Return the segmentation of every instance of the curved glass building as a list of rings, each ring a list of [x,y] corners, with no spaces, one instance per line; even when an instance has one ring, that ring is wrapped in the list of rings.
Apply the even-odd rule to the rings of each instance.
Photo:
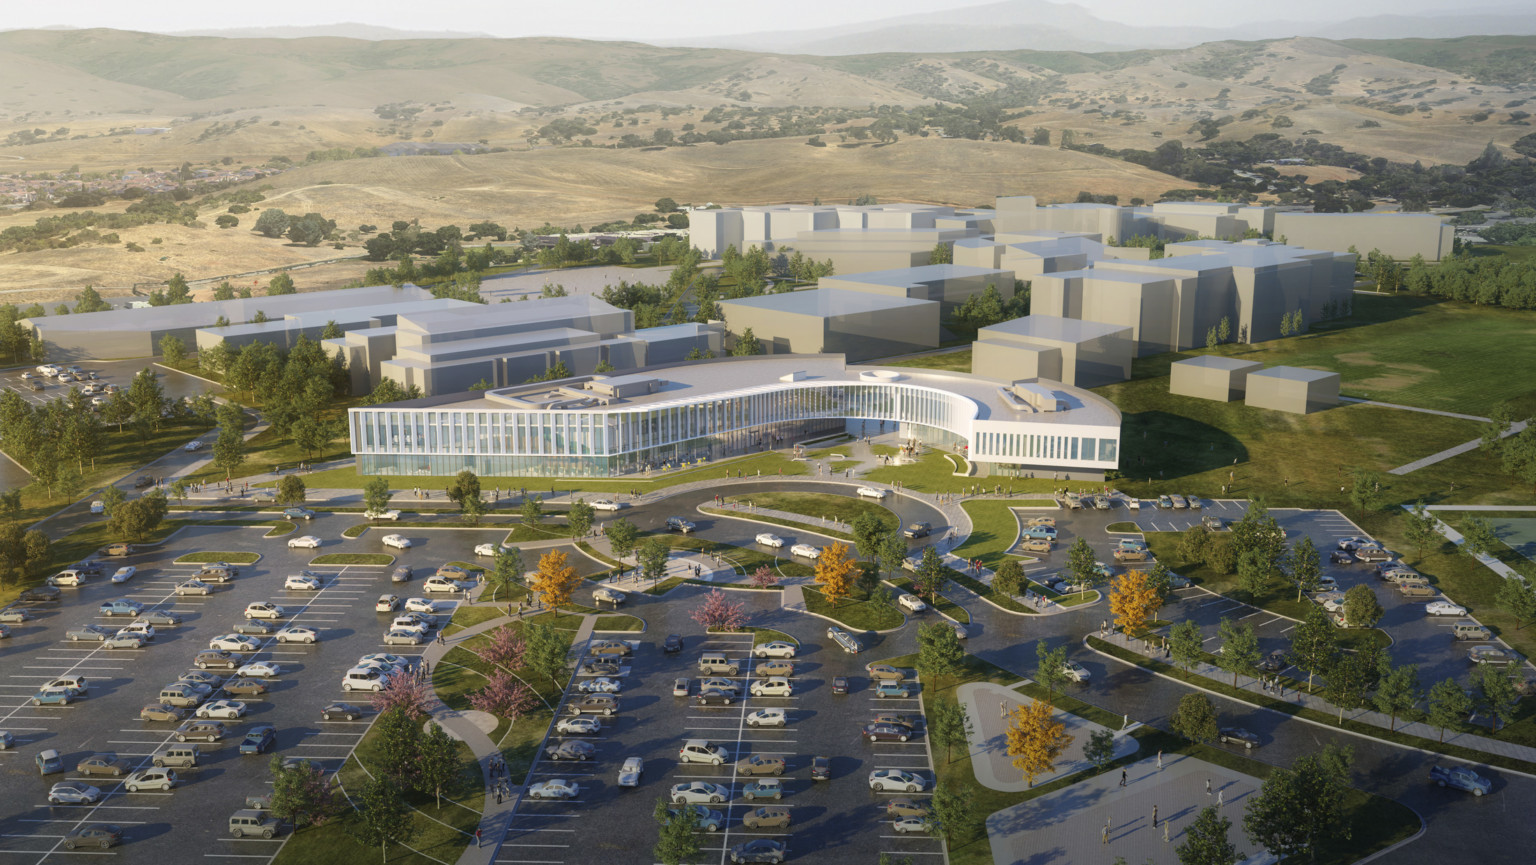
[[[845,430],[856,435],[898,433],[904,440],[957,451],[978,462],[992,463],[996,474],[1067,473],[1075,477],[1094,476],[1118,467],[1120,413],[1111,403],[1087,391],[1046,380],[1011,382],[964,374],[879,366],[848,366],[841,355],[783,355],[713,360],[438,397],[349,410],[351,442],[360,473],[391,475],[451,475],[467,468],[483,476],[611,477],[766,450]]]

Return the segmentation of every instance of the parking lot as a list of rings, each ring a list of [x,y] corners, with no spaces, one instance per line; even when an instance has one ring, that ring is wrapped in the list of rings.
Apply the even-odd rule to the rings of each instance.
[[[580,794],[572,800],[521,799],[495,860],[506,865],[540,865],[592,861],[603,854],[634,860],[637,847],[647,852],[657,835],[652,809],[675,785],[702,782],[720,785],[728,791],[725,801],[705,806],[719,812],[720,830],[703,836],[704,861],[728,861],[731,847],[756,838],[771,838],[786,843],[788,859],[842,855],[873,862],[881,852],[918,857],[943,856],[939,842],[924,835],[897,835],[884,804],[899,795],[924,801],[931,793],[932,765],[923,724],[909,742],[868,743],[860,732],[881,711],[921,716],[917,690],[908,698],[877,698],[863,669],[873,654],[847,655],[813,630],[799,643],[790,696],[751,696],[749,687],[762,660],[752,658],[752,635],[701,635],[696,627],[683,629],[684,649],[671,655],[660,648],[667,633],[654,624],[644,638],[631,641],[634,653],[622,662],[620,708],[594,736],[560,735],[552,730],[546,748],[568,739],[586,739],[597,747],[592,761],[570,762],[540,758],[529,775],[530,786],[558,778],[577,782]],[[781,799],[745,799],[744,786],[758,778],[737,772],[736,761],[753,754],[785,760]],[[867,777],[874,769],[900,769],[916,773],[927,782],[921,793],[872,792]],[[701,678],[723,678],[738,686],[740,698],[727,706],[695,706]],[[793,821],[787,829],[747,828],[742,820],[760,807],[786,807]],[[690,740],[704,740],[724,750],[722,765],[680,761],[679,750]],[[696,663],[703,652],[720,652],[740,668],[735,676],[700,673]],[[640,757],[645,770],[638,789],[618,787],[618,771],[627,757]],[[786,726],[752,727],[747,719],[762,709],[784,709]],[[810,766],[815,756],[830,756],[831,780],[813,781]],[[557,716],[566,718],[578,684],[592,676],[577,674]],[[832,694],[833,676],[850,677],[849,694]],[[672,694],[677,678],[689,678],[689,698]]]
[[[11,784],[0,812],[0,863],[37,862],[69,853],[60,847],[66,832],[91,823],[111,822],[127,830],[122,846],[68,855],[110,855],[131,863],[187,862],[191,857],[242,858],[258,864],[276,854],[287,833],[272,840],[231,838],[226,821],[250,796],[270,791],[270,754],[311,759],[329,771],[338,769],[372,722],[367,694],[342,690],[341,677],[362,655],[389,652],[409,659],[423,648],[382,642],[386,616],[374,611],[375,601],[385,591],[404,597],[421,595],[421,573],[453,559],[471,559],[474,544],[502,538],[504,530],[433,532],[405,530],[415,546],[399,553],[397,563],[412,564],[419,576],[404,585],[390,583],[391,566],[310,566],[315,555],[336,552],[380,552],[379,531],[351,541],[339,537],[357,519],[353,515],[321,515],[299,530],[325,539],[320,550],[288,549],[285,537],[264,539],[265,528],[199,526],[182,530],[161,545],[124,558],[100,559],[106,575],[124,564],[138,569],[129,582],[115,586],[104,576],[62,591],[61,603],[29,606],[33,619],[12,625],[0,687],[0,728],[16,736],[16,747],[0,752],[0,764]],[[229,732],[217,743],[196,743],[203,754],[196,768],[180,770],[181,784],[170,792],[127,792],[115,776],[78,776],[74,766],[92,753],[109,752],[128,761],[131,770],[149,767],[152,753],[174,742],[175,721],[140,721],[140,709],[157,701],[162,686],[195,669],[192,659],[214,638],[235,630],[247,605],[257,601],[281,604],[286,614],[275,624],[314,628],[320,640],[312,646],[260,637],[259,651],[236,655],[240,663],[269,660],[281,666],[267,694],[235,697],[249,707],[243,718],[224,722]],[[115,630],[133,619],[100,615],[100,605],[122,597],[181,617],[180,625],[157,628],[154,640],[140,648],[106,649],[100,643],[66,640],[65,630],[92,622]],[[257,552],[263,557],[208,595],[175,595],[175,587],[191,578],[201,566],[173,564],[176,558],[200,551]],[[88,693],[68,706],[31,704],[38,687],[68,674],[88,677]],[[47,794],[53,784],[77,781],[92,784],[106,795],[91,805],[48,805]],[[276,746],[263,756],[241,756],[237,748],[246,731],[258,723],[276,726]],[[320,708],[338,700],[364,708],[358,721],[321,721]],[[307,567],[321,575],[322,587],[314,591],[285,591],[284,578]],[[33,758],[44,748],[61,752],[65,771],[41,776]],[[435,611],[444,622],[458,602],[437,599]],[[203,672],[227,679],[232,671],[214,668]],[[216,690],[207,699],[232,698]]]

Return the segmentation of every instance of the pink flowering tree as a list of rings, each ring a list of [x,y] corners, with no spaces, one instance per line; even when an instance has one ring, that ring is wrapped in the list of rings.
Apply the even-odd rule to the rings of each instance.
[[[742,628],[747,620],[743,603],[730,601],[722,590],[716,589],[708,594],[704,601],[691,615],[692,620],[709,630],[718,630],[733,631]]]
[[[383,689],[373,694],[372,706],[381,714],[396,708],[402,709],[411,719],[418,719],[426,716],[436,699],[432,686],[427,682],[420,681],[408,673],[398,673],[388,677]]]
[[[755,587],[761,588],[770,587],[777,585],[779,581],[777,574],[768,565],[762,565],[750,575],[750,584]]]
[[[479,655],[485,660],[493,665],[511,669],[523,666],[526,644],[521,634],[509,626],[502,626],[488,633],[488,643],[479,649]]]
[[[473,708],[515,721],[538,705],[539,700],[530,688],[510,673],[498,670],[491,673],[485,688],[468,696]]]

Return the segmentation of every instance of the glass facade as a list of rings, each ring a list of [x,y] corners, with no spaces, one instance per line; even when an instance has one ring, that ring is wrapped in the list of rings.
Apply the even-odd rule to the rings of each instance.
[[[600,409],[518,410],[486,406],[431,408],[356,408],[349,411],[352,450],[361,473],[395,475],[450,475],[467,468],[486,476],[612,476],[644,471],[670,463],[715,459],[788,443],[811,434],[841,429],[847,419],[894,422],[908,436],[939,447],[962,447],[978,408],[969,398],[928,387],[902,383],[804,382],[771,385],[690,400]],[[1081,445],[1074,439],[1070,445],[1035,443],[1019,446],[1075,454]],[[1103,455],[1103,442],[1086,446]]]

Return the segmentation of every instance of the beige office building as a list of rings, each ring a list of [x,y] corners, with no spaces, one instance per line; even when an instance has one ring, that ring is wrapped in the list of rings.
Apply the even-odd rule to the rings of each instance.
[[[1170,374],[1170,394],[1226,402],[1245,399],[1248,375],[1263,368],[1263,364],[1256,361],[1247,361],[1215,355],[1204,355],[1172,363]]]
[[[750,329],[767,354],[843,354],[852,362],[938,348],[940,303],[933,301],[844,289],[821,288],[720,301],[720,306],[730,331],[739,337]]]
[[[1246,404],[1252,407],[1302,414],[1318,411],[1335,406],[1339,403],[1340,373],[1298,367],[1278,366],[1248,374],[1246,381]]]

